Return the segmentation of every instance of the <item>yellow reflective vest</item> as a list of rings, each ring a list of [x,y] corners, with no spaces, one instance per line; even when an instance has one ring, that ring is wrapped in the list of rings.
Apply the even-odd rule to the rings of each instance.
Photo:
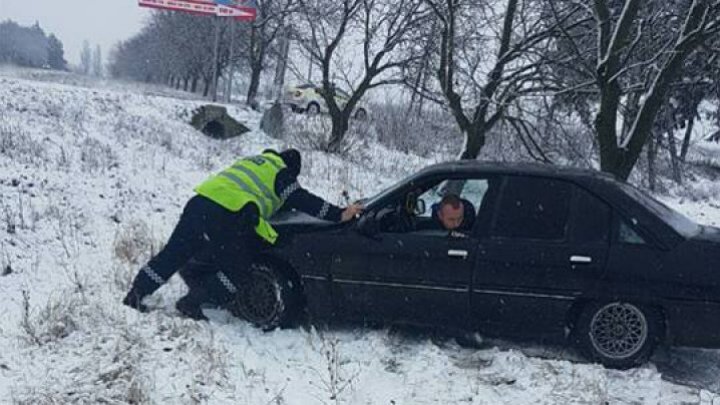
[[[209,199],[231,211],[236,212],[243,208],[247,203],[254,203],[258,208],[260,216],[259,222],[255,229],[258,235],[273,245],[279,235],[267,221],[272,215],[280,209],[284,202],[275,192],[274,188],[276,176],[286,165],[278,155],[265,153],[257,156],[241,159],[225,170],[211,177],[195,188],[195,192]]]

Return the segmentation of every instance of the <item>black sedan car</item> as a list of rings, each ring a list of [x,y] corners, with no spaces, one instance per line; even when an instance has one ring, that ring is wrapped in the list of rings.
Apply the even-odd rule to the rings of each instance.
[[[597,172],[537,165],[455,162],[433,165],[365,201],[366,211],[360,219],[343,225],[323,222],[289,212],[274,221],[283,236],[278,245],[265,251],[253,267],[252,278],[231,309],[266,330],[289,323],[302,309],[313,319],[335,318],[412,324],[478,332],[487,336],[572,342],[591,359],[612,367],[625,368],[644,363],[658,343],[691,346],[717,346],[720,340],[720,229],[697,224],[636,189]],[[447,232],[432,214],[439,200],[450,192],[470,203],[465,215],[472,225],[461,231]]]

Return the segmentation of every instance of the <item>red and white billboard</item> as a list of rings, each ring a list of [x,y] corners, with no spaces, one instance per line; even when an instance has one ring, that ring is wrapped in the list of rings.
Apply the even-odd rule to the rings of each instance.
[[[196,14],[211,15],[216,15],[217,11],[217,6],[213,0],[139,0],[139,5],[145,7],[187,12]]]
[[[256,8],[252,6],[245,5],[245,3],[251,3],[249,2],[236,2],[236,5],[230,6],[218,5],[218,9],[217,16],[231,17],[237,20],[242,21],[254,21],[256,18]]]
[[[185,12],[203,15],[213,15],[223,17],[230,17],[240,21],[252,21],[256,19],[256,11],[254,1],[249,0],[243,1],[234,1],[232,5],[217,4],[216,0],[138,0],[140,6],[152,8]]]

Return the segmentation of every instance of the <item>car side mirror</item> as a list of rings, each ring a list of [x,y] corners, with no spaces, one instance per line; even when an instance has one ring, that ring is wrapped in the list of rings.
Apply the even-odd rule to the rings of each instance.
[[[419,195],[415,192],[409,192],[406,197],[405,202],[405,213],[416,216],[424,214],[426,212],[426,208],[425,201],[419,198]]]
[[[356,228],[357,232],[364,236],[373,237],[380,233],[380,228],[379,223],[374,212],[368,212],[363,215],[359,219],[356,224]]]

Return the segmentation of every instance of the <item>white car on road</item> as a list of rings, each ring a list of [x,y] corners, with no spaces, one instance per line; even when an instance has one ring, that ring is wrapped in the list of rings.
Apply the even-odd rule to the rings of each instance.
[[[304,112],[311,114],[328,113],[328,108],[321,94],[323,87],[308,83],[288,88],[285,94],[285,104],[289,105],[294,112]],[[351,96],[340,89],[335,89],[335,99],[339,106],[344,106]],[[363,119],[367,118],[367,108],[362,105],[358,105],[353,113],[353,117],[357,119]]]

